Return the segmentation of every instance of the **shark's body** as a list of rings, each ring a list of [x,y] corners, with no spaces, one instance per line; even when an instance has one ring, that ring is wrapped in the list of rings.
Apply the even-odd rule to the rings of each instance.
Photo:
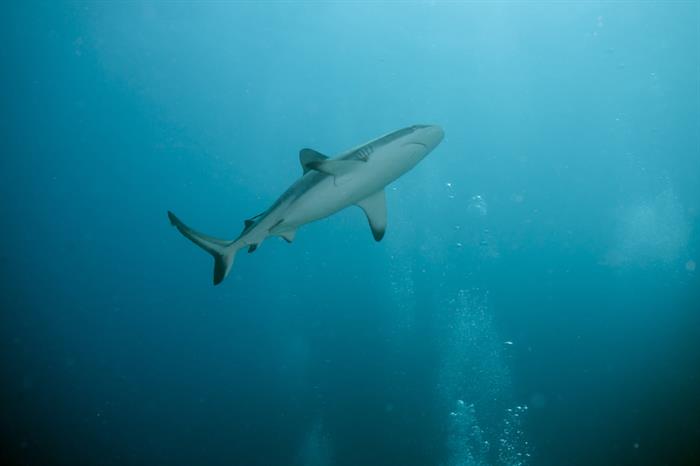
[[[219,284],[226,276],[231,268],[236,251],[247,246],[251,253],[267,236],[280,236],[291,243],[300,226],[328,216],[351,205],[359,205],[367,215],[375,240],[381,241],[386,227],[386,205],[384,188],[413,167],[442,141],[444,134],[440,126],[416,125],[393,132],[352,149],[333,158],[329,158],[311,149],[300,150],[300,160],[304,174],[282,194],[273,205],[264,212],[246,221],[244,229],[235,240],[222,240],[198,233],[181,222],[172,212],[168,212],[169,220],[185,236],[211,254],[215,258],[214,284]]]

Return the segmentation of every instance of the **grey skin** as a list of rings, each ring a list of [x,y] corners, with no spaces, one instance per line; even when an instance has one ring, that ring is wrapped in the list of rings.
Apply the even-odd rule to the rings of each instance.
[[[415,125],[385,135],[331,158],[310,149],[302,149],[299,156],[304,174],[296,181],[264,212],[245,221],[244,229],[235,240],[225,240],[211,237],[191,229],[169,211],[168,216],[171,222],[182,234],[214,257],[214,285],[221,283],[230,271],[236,251],[246,246],[251,253],[269,236],[279,236],[292,243],[297,230],[301,226],[331,215],[351,205],[356,205],[363,209],[368,219],[375,241],[383,239],[386,227],[386,204],[384,187],[411,169],[438,145],[444,137],[444,131],[437,125]]]

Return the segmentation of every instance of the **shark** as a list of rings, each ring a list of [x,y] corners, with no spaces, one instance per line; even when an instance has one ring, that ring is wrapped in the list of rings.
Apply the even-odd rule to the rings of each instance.
[[[329,216],[349,206],[358,205],[365,213],[374,239],[379,242],[384,237],[387,226],[386,186],[410,170],[440,144],[444,137],[444,130],[438,125],[413,125],[384,135],[332,157],[308,148],[302,149],[299,154],[302,174],[267,210],[251,218],[245,220],[242,232],[232,241],[206,235],[189,227],[174,214],[168,210],[169,221],[185,237],[211,255],[214,259],[213,284],[219,285],[230,272],[237,251],[246,247],[251,254],[269,236],[278,236],[291,243],[301,226]]]

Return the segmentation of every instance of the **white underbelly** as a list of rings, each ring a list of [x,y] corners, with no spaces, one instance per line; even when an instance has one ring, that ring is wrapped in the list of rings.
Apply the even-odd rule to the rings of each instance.
[[[341,178],[327,177],[292,202],[288,207],[284,215],[284,223],[292,227],[297,227],[331,215],[346,207],[354,204],[372,193],[366,192],[370,186],[364,186],[357,180],[349,179],[345,180]]]

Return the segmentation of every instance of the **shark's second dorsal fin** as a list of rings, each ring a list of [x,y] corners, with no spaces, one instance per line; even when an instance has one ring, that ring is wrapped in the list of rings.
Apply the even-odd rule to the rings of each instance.
[[[254,224],[256,222],[252,219],[247,219],[245,220],[244,221],[244,227],[240,235],[241,235],[245,234]]]
[[[309,163],[314,162],[322,162],[328,159],[328,157],[312,149],[305,148],[300,151],[299,156],[301,167],[302,165],[303,173],[305,174],[312,169],[309,165]]]
[[[376,241],[380,241],[384,236],[387,224],[387,213],[385,191],[381,190],[357,203],[357,204],[366,214],[373,236]]]
[[[258,219],[264,213],[260,213],[248,219],[244,220],[244,228],[241,234],[245,233],[247,231],[255,224],[257,218]]]

